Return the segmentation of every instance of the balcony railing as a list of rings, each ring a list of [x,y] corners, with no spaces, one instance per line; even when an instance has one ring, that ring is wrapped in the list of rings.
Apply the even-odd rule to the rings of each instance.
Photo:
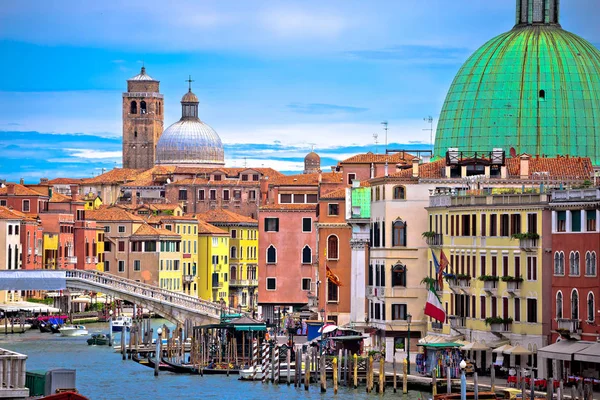
[[[367,287],[367,294],[368,296],[379,297],[384,297],[386,293],[386,289],[382,287],[376,287],[371,286]]]
[[[458,329],[464,328],[466,323],[466,318],[461,316],[449,316],[450,324],[451,328]]]
[[[484,281],[484,290],[490,294],[495,295],[497,292],[497,286],[498,282],[496,281]]]
[[[77,262],[77,257],[75,256],[67,256],[69,257],[65,257],[65,262],[68,264],[76,264]]]
[[[519,239],[519,247],[523,250],[528,252],[533,251],[538,248],[538,243],[539,239],[530,239],[527,238],[523,239]]]
[[[195,276],[193,275],[183,275],[183,282],[186,283],[190,283],[194,281]]]
[[[580,329],[580,321],[577,319],[569,319],[559,318],[561,319],[557,319],[558,329],[558,330],[567,331],[571,333],[577,333]]]
[[[98,259],[97,257],[93,257],[89,256],[87,257],[86,258],[86,263],[89,264],[94,264],[98,263]]]
[[[430,237],[426,237],[426,241],[429,246],[432,247],[439,247],[443,246],[443,235],[441,234],[436,233],[435,235]]]
[[[512,328],[512,322],[504,322],[502,323],[494,323],[490,324],[490,331],[494,333],[503,333],[510,332]]]
[[[552,191],[552,202],[566,202],[570,201],[591,200],[600,200],[600,189],[590,188],[592,189],[580,189],[562,190]]]
[[[443,328],[443,323],[441,322],[432,322],[431,325],[433,330],[442,330]]]
[[[0,398],[27,398],[29,394],[29,390],[25,387],[26,365],[27,356],[5,349],[0,349],[0,378]]]
[[[520,293],[520,282],[518,281],[508,281],[507,284],[507,291],[511,293],[514,296],[518,297]]]
[[[230,286],[246,287],[251,286],[256,286],[258,285],[258,281],[256,280],[230,280]]]

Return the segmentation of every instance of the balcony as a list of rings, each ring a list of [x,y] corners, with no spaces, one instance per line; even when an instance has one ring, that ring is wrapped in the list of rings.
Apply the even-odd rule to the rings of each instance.
[[[560,190],[553,191],[552,196],[552,202],[559,202],[582,201],[587,201],[600,200],[600,189],[589,188],[587,189],[582,189]]]
[[[443,246],[443,235],[441,234],[436,233],[432,236],[428,236],[425,238],[427,243],[430,247],[439,247]]]
[[[465,329],[466,319],[465,317],[457,316],[449,316],[449,319],[451,328],[456,329]]]
[[[90,256],[86,257],[86,264],[94,264],[98,263],[98,261],[97,257],[88,257]]]
[[[192,283],[194,281],[195,277],[194,275],[183,275],[183,283]]]
[[[500,322],[494,322],[490,324],[490,332],[495,333],[499,334],[511,332],[512,328],[512,320],[506,320],[508,321]]]
[[[386,289],[381,287],[374,287],[370,286],[368,287],[367,288],[367,296],[376,297],[385,297],[386,293]]]
[[[558,330],[574,334],[576,334],[580,332],[580,321],[577,319],[568,319],[560,318],[558,319],[557,320]]]
[[[431,324],[432,330],[437,331],[441,331],[443,328],[443,323],[441,322],[431,322]]]
[[[0,349],[0,371],[3,371],[0,374],[0,398],[10,398],[21,399],[28,398],[29,390],[25,385],[26,377],[26,362],[28,356],[4,349]]]
[[[519,239],[519,247],[523,250],[527,252],[531,252],[537,250],[538,246],[539,239],[525,238],[521,239]]]
[[[520,286],[521,282],[516,280],[506,281],[507,285],[507,290],[509,293],[515,297],[519,297],[520,293]]]
[[[65,257],[65,263],[70,264],[76,264],[77,262],[77,257],[75,256],[67,256],[69,257]]]

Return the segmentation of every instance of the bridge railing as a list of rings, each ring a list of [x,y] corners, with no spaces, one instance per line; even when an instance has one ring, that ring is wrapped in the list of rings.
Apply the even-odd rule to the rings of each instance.
[[[27,356],[22,354],[5,349],[0,348],[0,397],[5,397],[7,391],[9,394],[11,390],[25,388],[26,362]]]
[[[96,271],[74,270],[65,270],[67,279],[77,279],[86,282],[90,282],[120,291],[137,294],[150,300],[175,304],[189,309],[198,311],[204,314],[219,318],[221,312],[221,308],[218,304],[181,293],[174,292],[151,285],[119,277],[109,274]]]

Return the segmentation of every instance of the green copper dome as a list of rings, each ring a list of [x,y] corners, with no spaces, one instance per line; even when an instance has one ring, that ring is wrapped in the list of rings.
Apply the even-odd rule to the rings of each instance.
[[[434,154],[444,156],[449,147],[468,152],[490,152],[494,148],[502,148],[507,151],[512,147],[516,152],[551,156],[564,155],[590,157],[594,165],[600,165],[600,51],[584,39],[562,29],[558,23],[558,0],[543,1],[537,0],[519,0],[517,6],[517,24],[512,30],[489,41],[472,55],[461,68],[450,87],[438,123]],[[538,5],[551,8],[535,10]]]

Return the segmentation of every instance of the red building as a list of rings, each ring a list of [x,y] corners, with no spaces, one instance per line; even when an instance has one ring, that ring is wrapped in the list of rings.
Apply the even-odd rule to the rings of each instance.
[[[46,194],[42,194],[21,184],[13,183],[7,183],[5,187],[0,187],[0,206],[5,206],[14,210],[29,214],[36,215],[47,209],[47,205],[49,201],[49,196]]]
[[[598,258],[600,254],[600,188],[554,191],[550,205],[552,210],[552,245],[553,267],[552,290],[553,302],[552,343],[560,336],[592,341],[596,341],[600,336],[600,327],[598,323],[600,318],[600,276],[598,272]]]

